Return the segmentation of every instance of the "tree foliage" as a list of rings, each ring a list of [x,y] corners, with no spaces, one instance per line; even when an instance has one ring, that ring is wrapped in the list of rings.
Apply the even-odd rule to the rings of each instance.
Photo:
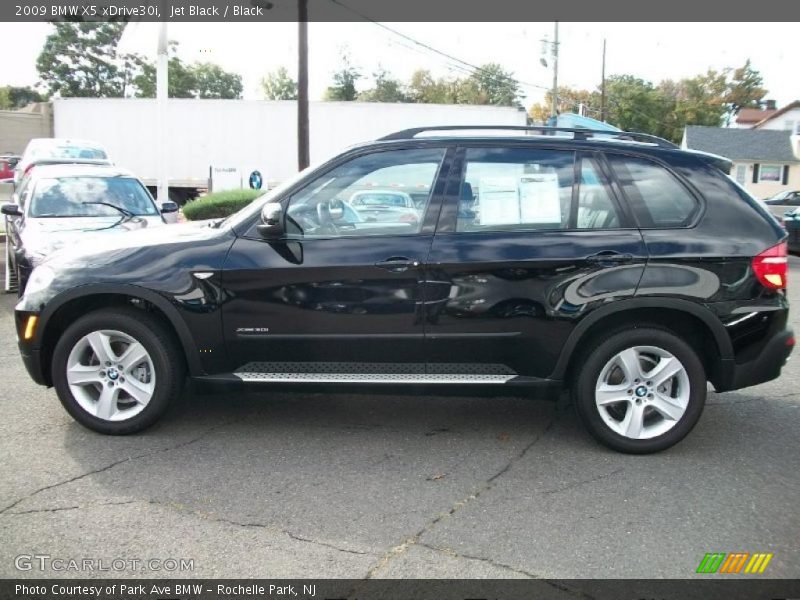
[[[372,102],[378,102],[401,103],[410,101],[409,97],[404,86],[400,80],[393,78],[389,72],[382,68],[373,74],[375,86],[358,95],[358,100]]]
[[[50,94],[65,97],[156,97],[156,69],[154,64],[137,55],[118,52],[118,47],[126,22],[89,23],[83,22],[60,22],[53,24],[55,29],[47,38],[37,61],[37,69],[44,85]],[[177,55],[177,43],[171,42],[168,66],[169,96],[179,98],[240,98],[243,90],[241,76],[227,71],[216,65],[205,63],[185,64]]]
[[[356,83],[362,76],[359,70],[351,65],[348,53],[344,52],[341,57],[342,65],[340,69],[333,74],[333,84],[326,89],[325,96],[325,100],[334,101],[353,101],[357,99],[358,95],[356,87]]]
[[[16,110],[24,107],[33,102],[41,102],[45,101],[45,97],[37,91],[29,87],[3,86],[0,89],[0,110]]]
[[[126,24],[122,22],[59,22],[53,24],[55,29],[47,38],[36,64],[41,80],[50,94],[65,97],[118,97],[126,95],[135,59],[129,56],[118,56],[117,47]]]
[[[269,73],[262,79],[261,84],[262,89],[265,99],[270,100],[296,100],[298,96],[298,85],[296,81],[291,78],[286,68],[282,66],[274,71]]]
[[[680,143],[686,125],[719,126],[742,108],[759,106],[766,94],[761,76],[748,61],[742,68],[719,71],[709,69],[705,73],[675,81],[665,80],[655,85],[649,81],[629,75],[613,75],[606,79],[606,121],[625,130],[645,132]],[[581,103],[590,116],[599,119],[601,115],[601,90],[584,90],[560,87],[558,91],[558,112],[576,112]],[[542,103],[533,105],[529,111],[530,119],[543,123],[551,114],[552,92],[547,92]]]

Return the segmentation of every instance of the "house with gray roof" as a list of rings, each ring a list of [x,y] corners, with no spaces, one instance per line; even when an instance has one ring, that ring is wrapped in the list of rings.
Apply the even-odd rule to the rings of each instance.
[[[767,198],[779,192],[800,189],[800,136],[794,135],[791,130],[749,129],[724,128],[705,126],[686,126],[681,147],[720,155],[729,159],[734,163],[730,175],[756,197]]]

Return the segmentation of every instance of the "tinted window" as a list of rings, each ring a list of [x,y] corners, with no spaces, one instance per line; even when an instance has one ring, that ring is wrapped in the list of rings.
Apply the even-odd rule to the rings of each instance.
[[[578,205],[576,220],[576,228],[581,229],[607,229],[620,227],[620,219],[617,209],[603,178],[594,160],[585,158],[581,162],[581,177],[579,186]]]
[[[372,153],[356,158],[318,177],[291,198],[287,210],[287,233],[291,236],[314,237],[414,234],[420,231],[432,190],[444,153],[444,149],[412,149]]]
[[[102,202],[114,205],[135,215],[155,216],[159,214],[151,198],[143,186],[135,179],[119,177],[108,178],[104,177],[65,177],[41,179],[37,182],[30,201],[29,216],[38,218],[49,217],[76,217],[121,216],[121,212],[109,206],[94,203]]]
[[[474,148],[466,150],[466,165],[460,193],[457,226],[458,231],[554,229],[566,229],[569,224],[574,175],[574,163],[575,157],[574,152],[536,149],[494,148]]]
[[[688,225],[699,208],[698,202],[680,182],[666,168],[645,159],[610,155],[609,159],[628,199],[631,203],[641,227],[678,227]]]

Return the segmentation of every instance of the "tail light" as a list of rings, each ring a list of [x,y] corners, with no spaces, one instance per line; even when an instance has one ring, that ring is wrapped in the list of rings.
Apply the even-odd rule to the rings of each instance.
[[[411,213],[403,213],[398,219],[399,222],[416,224],[418,221],[418,217]]]
[[[761,284],[773,291],[786,288],[788,268],[788,251],[787,242],[784,241],[762,252],[753,258],[752,265],[753,271]]]
[[[34,168],[35,164],[30,164],[24,169],[23,176],[27,175],[33,168]]]

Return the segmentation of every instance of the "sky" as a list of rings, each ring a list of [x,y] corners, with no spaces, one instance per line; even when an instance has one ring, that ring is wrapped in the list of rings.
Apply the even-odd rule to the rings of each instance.
[[[559,84],[592,90],[600,83],[603,39],[607,39],[606,74],[630,74],[654,82],[691,76],[713,69],[741,66],[749,58],[763,76],[768,95],[780,106],[800,98],[800,56],[797,45],[797,25],[792,23],[582,23],[560,22]],[[311,100],[321,99],[334,71],[341,65],[341,52],[348,52],[352,64],[365,76],[358,88],[368,89],[372,73],[382,67],[404,81],[418,68],[427,68],[438,76],[465,76],[465,66],[421,46],[372,22],[346,23],[309,23],[309,63]],[[552,86],[552,68],[541,65],[542,38],[553,36],[554,23],[384,23],[387,27],[472,65],[497,61],[522,81],[525,107],[542,100],[545,90]],[[243,75],[245,99],[261,99],[260,80],[267,73],[282,65],[296,75],[297,23],[169,23],[169,38],[179,42],[179,56],[186,61],[210,61]],[[33,85],[39,80],[34,64],[51,26],[44,23],[4,23],[0,23],[0,48],[5,59],[0,74],[0,85]],[[155,56],[157,23],[137,23],[130,25],[123,39],[124,50]]]

